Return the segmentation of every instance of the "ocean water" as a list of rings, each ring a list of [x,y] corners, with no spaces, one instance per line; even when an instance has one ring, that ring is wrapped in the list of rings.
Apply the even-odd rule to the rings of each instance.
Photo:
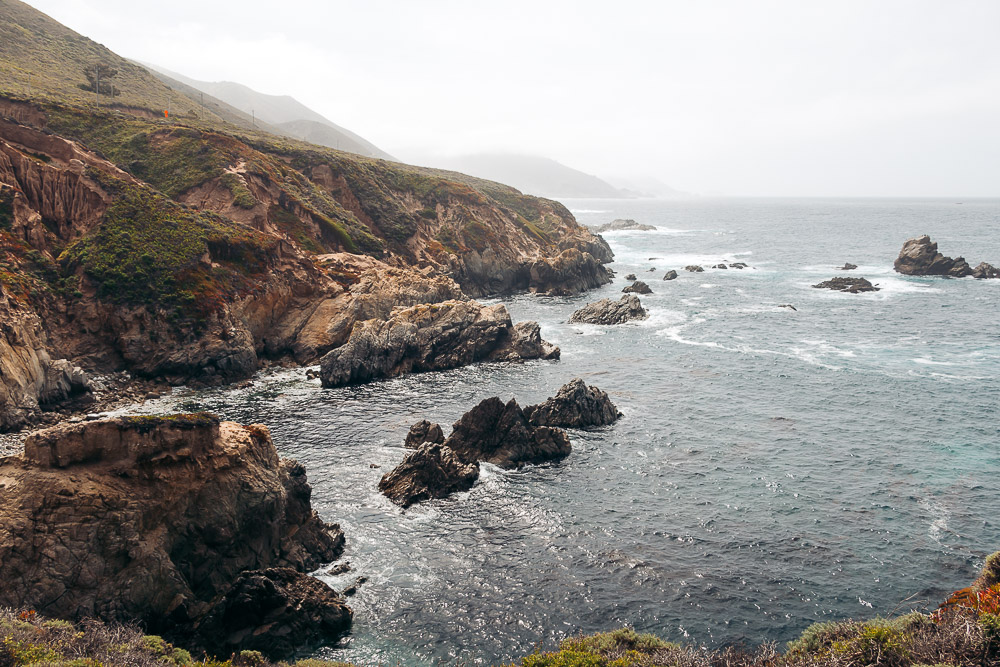
[[[1000,281],[906,277],[892,273],[892,262],[905,239],[927,232],[947,254],[1000,264],[1000,200],[768,200],[708,199],[689,201],[567,201],[581,222],[592,225],[626,216],[658,227],[657,232],[616,232],[605,235],[616,254],[614,284],[573,298],[522,296],[502,299],[515,318],[538,320],[544,337],[562,347],[561,361],[485,365],[326,391],[300,369],[263,372],[245,388],[178,393],[134,411],[210,409],[228,419],[267,423],[282,454],[306,465],[319,513],[344,527],[352,573],[323,579],[340,589],[361,575],[369,579],[351,600],[356,615],[353,633],[318,655],[368,664],[499,664],[576,634],[629,626],[704,647],[789,640],[814,621],[891,614],[934,605],[975,577],[985,555],[1000,548]],[[482,478],[471,491],[402,511],[376,492],[377,480],[404,457],[403,438],[410,424],[423,418],[449,425],[486,396],[514,397],[523,405],[543,400],[576,375],[607,391],[626,417],[609,428],[570,433],[574,452],[562,462],[507,472],[484,464]],[[570,313],[591,300],[618,295],[632,271],[655,291],[641,298],[651,317],[643,322],[608,328],[566,324]],[[809,287],[837,275],[864,276],[883,289],[855,296]],[[677,281],[661,281],[666,270],[722,261],[746,261],[752,269],[681,273]],[[847,261],[860,266],[851,273],[837,271]]]

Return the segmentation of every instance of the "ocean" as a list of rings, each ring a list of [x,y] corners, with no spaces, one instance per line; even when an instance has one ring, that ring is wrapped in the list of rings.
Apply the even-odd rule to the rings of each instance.
[[[704,647],[789,641],[812,622],[931,609],[952,591],[970,584],[987,554],[1000,548],[1000,281],[900,276],[891,265],[906,238],[929,233],[944,254],[1000,264],[1000,200],[870,199],[698,199],[694,200],[570,200],[565,202],[584,225],[628,218],[659,227],[655,232],[608,232],[618,276],[610,286],[574,297],[515,296],[501,299],[516,320],[538,320],[544,338],[562,347],[562,360],[483,365],[326,391],[302,369],[266,370],[244,388],[180,391],[131,411],[211,410],[228,419],[268,424],[281,455],[296,458],[307,467],[316,510],[345,529],[351,573],[320,577],[339,590],[361,575],[369,579],[350,600],[356,616],[352,634],[316,655],[365,664],[499,664],[566,637],[627,626]],[[543,400],[574,376],[607,391],[625,416],[616,425],[587,432],[570,431],[574,452],[561,462],[508,472],[487,465],[473,490],[403,511],[378,494],[376,483],[404,457],[403,439],[410,424],[425,418],[447,427],[486,396],[515,397],[523,406]],[[648,283],[654,294],[641,297],[649,319],[615,327],[567,324],[570,313],[590,301],[619,295],[629,272]],[[861,295],[814,289],[810,285],[840,275],[866,277],[882,290]],[[711,264],[747,262],[749,269],[683,272],[685,264]],[[681,273],[674,282],[661,280],[669,268]],[[846,261],[859,265],[853,272],[838,271]]]

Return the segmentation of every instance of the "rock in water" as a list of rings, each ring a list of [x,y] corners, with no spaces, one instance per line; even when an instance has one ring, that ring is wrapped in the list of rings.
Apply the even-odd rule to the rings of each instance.
[[[907,240],[894,263],[894,268],[897,272],[908,275],[937,275],[955,277],[961,277],[972,275],[972,270],[963,257],[952,258],[943,256],[938,250],[937,243],[932,242],[929,236],[925,235],[920,237]]]
[[[643,281],[636,280],[632,285],[626,287],[621,290],[625,293],[652,294],[651,288]]]
[[[620,324],[632,320],[642,320],[647,318],[647,313],[641,305],[639,298],[632,294],[628,294],[621,297],[618,302],[611,299],[605,299],[589,304],[573,313],[569,321],[573,323],[586,323],[607,325]]]
[[[356,324],[347,342],[326,354],[321,361],[321,381],[324,387],[335,387],[408,373],[450,369],[481,361],[511,361],[529,359],[558,359],[559,349],[542,340],[537,323],[525,322],[513,325],[507,311],[502,305],[484,306],[476,302],[451,300],[440,303],[416,306],[397,311],[387,320],[369,320]]]
[[[426,443],[430,443],[439,444],[444,442],[444,437],[443,432],[439,424],[430,422],[426,420],[421,420],[411,427],[405,439],[404,446],[408,448],[415,449]]]
[[[266,427],[222,422],[210,414],[157,417],[126,417],[61,426],[34,434],[26,440],[24,458],[0,459],[0,567],[5,579],[0,591],[0,606],[30,608],[55,618],[97,617],[105,621],[140,622],[150,631],[209,648],[221,640],[239,645],[244,640],[274,656],[286,645],[307,643],[320,634],[348,629],[352,612],[321,583],[302,574],[338,557],[345,541],[338,526],[325,524],[312,509],[304,468],[293,461],[279,459]],[[232,589],[242,573],[276,568],[292,568],[278,578],[293,609],[300,602],[324,609],[319,626],[305,617],[288,626],[268,626],[265,619],[247,619],[245,629],[217,636],[200,634],[199,626],[229,595],[276,610],[278,606]],[[296,590],[310,590],[309,602],[291,600]]]
[[[271,656],[289,656],[301,651],[303,646],[318,645],[324,640],[340,635],[352,625],[352,612],[339,595],[322,581],[288,568],[271,568],[242,573],[219,602],[215,604],[199,628],[206,650],[215,655],[226,656],[246,650],[255,650]]]
[[[697,265],[687,265],[689,266],[685,266],[685,270],[689,272],[703,272],[704,270],[703,266]]]
[[[529,285],[530,291],[556,296],[564,296],[576,294],[611,282],[611,274],[592,254],[573,248],[562,251],[557,257],[539,259],[528,267]]]
[[[516,468],[528,463],[534,463],[566,457],[571,451],[569,439],[564,431],[543,426],[536,427],[530,424],[523,411],[514,399],[504,404],[497,396],[485,400],[468,412],[454,424],[452,432],[444,444],[466,461],[488,462],[504,468]]]
[[[561,388],[554,397],[550,398],[541,404],[525,407],[523,412],[533,426],[547,426],[567,428],[584,428],[611,424],[622,416],[606,393],[595,387],[588,387],[581,378],[575,378]]]
[[[633,281],[637,280],[637,278],[636,274],[632,273],[625,275],[625,280]]]
[[[978,279],[993,279],[1000,278],[1000,269],[998,269],[992,265],[982,261],[972,272],[972,276]]]
[[[833,279],[811,286],[815,288],[825,288],[844,292],[855,293],[878,291],[881,289],[871,284],[866,278],[851,278],[837,277]]]
[[[740,270],[748,268],[749,265],[743,262],[737,262],[729,264],[729,268],[736,269],[740,269]]]
[[[405,508],[417,502],[434,498],[443,498],[455,492],[469,490],[478,478],[480,472],[478,462],[464,462],[449,446],[435,443],[425,443],[414,451],[407,454],[402,463],[390,472],[383,476],[379,484],[379,490],[395,503]]]
[[[672,280],[678,278],[678,274],[676,270],[670,270],[664,275],[663,280],[667,281]]]
[[[854,270],[858,268],[858,266],[854,264],[850,263],[846,263],[837,270],[843,270],[845,271],[850,270]]]
[[[612,231],[653,231],[658,229],[654,226],[638,223],[632,219],[616,219],[614,221],[600,225],[591,230],[596,233],[602,233]]]

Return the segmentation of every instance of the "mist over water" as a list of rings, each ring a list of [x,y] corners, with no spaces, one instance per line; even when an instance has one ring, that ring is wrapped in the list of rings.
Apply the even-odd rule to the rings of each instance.
[[[1000,433],[996,418],[1000,388],[1000,282],[906,277],[892,273],[892,262],[906,238],[929,233],[947,255],[998,264],[1000,200],[762,200],[568,201],[581,223],[595,224],[626,216],[659,227],[657,232],[610,232],[618,277],[612,285],[574,298],[519,296],[503,300],[515,319],[538,319],[544,337],[562,347],[562,361],[487,365],[324,391],[300,369],[265,372],[246,388],[179,393],[135,411],[211,409],[227,419],[268,424],[280,452],[306,465],[318,512],[345,529],[352,573],[324,579],[339,590],[361,575],[369,578],[350,602],[356,613],[353,633],[320,655],[367,664],[500,663],[572,635],[628,625],[676,640],[714,647],[733,642],[787,641],[813,621],[891,613],[938,602],[973,579],[984,556],[1000,547]],[[447,427],[480,400],[494,394],[528,404],[543,400],[576,375],[607,391],[626,417],[607,429],[570,433],[574,451],[565,461],[508,472],[484,464],[482,478],[471,491],[401,511],[376,491],[378,479],[402,459],[405,432],[423,417]],[[655,291],[641,298],[651,318],[618,328],[566,324],[572,311],[601,297],[617,297],[631,271]],[[883,290],[858,296],[814,289],[809,285],[840,275],[866,277]],[[683,265],[745,261],[751,269],[685,273]],[[661,281],[669,268],[681,272],[677,281]],[[853,272],[836,271],[847,261],[860,266]]]

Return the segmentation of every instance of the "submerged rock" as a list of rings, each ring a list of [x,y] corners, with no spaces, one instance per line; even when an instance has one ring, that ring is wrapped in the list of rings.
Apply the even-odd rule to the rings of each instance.
[[[446,301],[439,304],[420,305],[395,312],[388,320],[369,320],[355,325],[348,342],[325,355],[321,361],[321,381],[324,387],[335,387],[408,373],[450,369],[481,361],[512,361],[530,359],[558,359],[559,349],[541,339],[538,324],[531,322],[513,323],[503,305],[485,306],[473,301]]]
[[[739,270],[745,269],[749,267],[749,265],[743,262],[729,263],[729,268],[736,269],[741,269]]]
[[[622,292],[626,293],[649,294],[653,293],[651,289],[645,282],[637,280],[627,287],[623,288]]]
[[[711,268],[718,269],[728,269],[727,265],[723,263],[720,263],[715,265]]]
[[[225,632],[199,630],[211,614],[229,617],[226,599],[277,611],[278,606],[234,587],[243,573],[287,567],[294,573],[278,575],[289,609],[304,604],[324,609],[318,624],[303,616],[287,634],[288,642],[299,644],[332,630],[329,619],[338,618],[337,632],[349,627],[351,611],[322,584],[301,574],[339,557],[345,540],[338,526],[324,523],[310,506],[311,491],[303,467],[291,460],[280,460],[265,426],[222,422],[210,414],[157,417],[125,417],[60,426],[28,436],[23,457],[2,459],[0,468],[0,568],[6,580],[0,590],[0,606],[30,608],[53,617],[69,619],[96,617],[106,621],[141,622],[150,632],[179,638],[200,647],[217,647],[217,642],[246,641],[271,655],[280,654],[285,645],[265,619],[245,618],[244,625],[224,623]],[[309,601],[292,599],[298,590],[310,590]]]
[[[850,270],[854,270],[858,268],[858,266],[854,264],[850,263],[846,263],[837,270],[843,270],[845,271]]]
[[[639,223],[632,219],[617,219],[611,222],[603,224],[593,228],[592,231],[596,233],[602,233],[612,231],[654,231],[658,227]]]
[[[404,446],[408,448],[415,449],[426,443],[435,443],[439,444],[444,442],[444,437],[443,432],[439,424],[430,422],[426,420],[422,420],[411,426],[405,439]]]
[[[925,235],[920,237],[910,239],[905,242],[894,264],[895,271],[908,275],[935,275],[955,277],[964,277],[972,274],[972,269],[962,257],[952,258],[943,256],[938,250],[937,243],[931,241],[929,236]]]
[[[633,294],[626,294],[616,301],[607,298],[587,305],[573,313],[569,321],[573,323],[584,323],[608,325],[619,324],[634,320],[642,320],[648,317],[647,313],[641,305],[639,298]]]
[[[689,272],[703,272],[704,268],[699,265],[685,265],[685,270]]]
[[[850,278],[839,277],[811,286],[815,288],[825,288],[844,292],[855,293],[878,291],[881,289],[873,285],[866,278]]]
[[[462,416],[453,426],[452,432],[443,445],[453,450],[465,461],[488,462],[504,468],[516,468],[528,463],[535,463],[566,457],[571,451],[570,442],[565,432],[558,429],[531,425],[520,406],[513,399],[504,404],[497,396],[485,400]]]
[[[623,416],[611,401],[607,394],[596,387],[588,387],[581,378],[575,378],[561,388],[555,396],[540,404],[524,407],[524,413],[531,425],[538,426],[547,426],[567,428],[584,428],[610,424]]]
[[[417,502],[434,498],[443,498],[455,492],[469,490],[478,478],[480,473],[478,462],[465,462],[450,447],[436,443],[425,443],[414,451],[409,453],[397,467],[382,477],[378,487],[380,491],[395,503],[405,508]]]

